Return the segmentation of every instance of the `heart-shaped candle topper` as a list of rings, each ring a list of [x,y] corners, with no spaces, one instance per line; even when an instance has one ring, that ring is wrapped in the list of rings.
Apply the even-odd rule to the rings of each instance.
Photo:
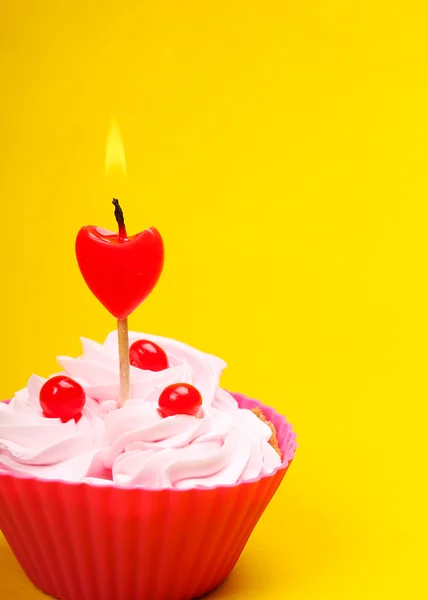
[[[119,320],[127,318],[151,292],[155,286],[161,274],[164,261],[164,249],[162,237],[154,227],[132,236],[127,236],[123,215],[118,201],[114,198],[115,214],[119,228],[118,234],[93,226],[85,226],[78,233],[75,246],[78,265],[85,281],[91,291],[110,313]]]

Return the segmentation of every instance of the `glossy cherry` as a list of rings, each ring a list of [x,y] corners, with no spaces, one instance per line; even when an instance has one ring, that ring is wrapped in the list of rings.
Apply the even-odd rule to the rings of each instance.
[[[40,391],[39,399],[44,415],[49,418],[59,418],[62,422],[66,422],[74,418],[77,422],[81,415],[86,399],[86,395],[84,390],[81,385],[69,377],[60,375],[53,377],[45,382]]]
[[[157,371],[161,371],[169,367],[168,359],[164,350],[159,346],[153,342],[144,339],[135,341],[130,347],[129,351],[130,363],[133,366],[144,370]]]
[[[202,398],[200,392],[192,385],[185,383],[171,384],[163,390],[159,398],[159,413],[164,417],[180,414],[185,414],[194,416],[198,416],[202,403]]]
[[[123,319],[130,315],[150,293],[156,285],[162,271],[164,260],[164,249],[162,237],[155,228],[150,228],[133,236],[127,236],[122,210],[117,199],[113,200],[118,228],[118,234],[93,226],[85,226],[78,233],[75,247],[78,264],[83,277],[90,290],[112,315],[118,319]]]

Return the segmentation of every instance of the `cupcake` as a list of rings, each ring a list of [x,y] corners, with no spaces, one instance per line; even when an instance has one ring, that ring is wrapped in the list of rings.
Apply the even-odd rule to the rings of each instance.
[[[291,426],[273,409],[240,394],[231,394],[218,386],[225,364],[221,359],[171,339],[130,332],[130,397],[121,408],[117,332],[111,333],[103,344],[82,338],[83,352],[79,358],[58,357],[61,372],[46,380],[32,375],[26,388],[18,392],[9,403],[0,403],[0,526],[15,555],[31,581],[44,592],[62,600],[131,600],[135,599],[174,600],[194,599],[214,589],[229,575],[256,524],[282,480],[295,454],[296,442]]]
[[[296,450],[295,436],[286,420],[272,409],[239,394],[230,394],[218,386],[225,362],[171,339],[128,332],[128,317],[152,290],[160,277],[164,260],[163,239],[154,227],[128,237],[122,209],[115,198],[115,215],[118,225],[118,234],[91,225],[80,229],[76,239],[76,256],[83,278],[94,295],[117,320],[118,329],[102,345],[84,338],[82,357],[58,357],[61,372],[46,380],[33,375],[27,385],[7,404],[0,404],[0,527],[22,567],[34,584],[47,594],[62,600],[186,600],[204,595],[219,585],[230,573],[257,522],[283,478]]]

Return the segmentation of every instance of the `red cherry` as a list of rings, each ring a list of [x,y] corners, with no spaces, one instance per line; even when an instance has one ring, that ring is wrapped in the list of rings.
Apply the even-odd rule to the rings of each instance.
[[[148,340],[138,340],[132,344],[129,350],[130,364],[140,369],[154,371],[161,371],[169,367],[168,359],[164,350],[155,343]]]
[[[74,418],[77,422],[79,419],[86,400],[86,395],[84,390],[81,385],[72,379],[66,376],[55,376],[45,382],[40,391],[39,399],[44,415],[49,418],[60,418],[62,422],[66,422]]]
[[[163,390],[159,398],[159,411],[162,416],[166,417],[178,414],[186,414],[194,416],[198,415],[202,401],[201,393],[192,385],[185,383],[171,384]]]
[[[75,247],[78,264],[84,279],[90,290],[112,315],[118,319],[123,319],[130,315],[150,293],[156,285],[162,271],[164,259],[164,248],[161,235],[155,228],[151,228],[132,236],[127,236],[122,212],[117,200],[115,200],[115,213],[119,227],[119,233],[117,234],[92,226],[83,227],[78,233]]]

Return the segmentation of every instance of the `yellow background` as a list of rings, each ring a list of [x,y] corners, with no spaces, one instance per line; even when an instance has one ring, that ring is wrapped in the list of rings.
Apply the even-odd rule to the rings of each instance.
[[[232,576],[212,598],[289,599],[425,598],[427,593],[426,564],[427,314],[428,84],[425,3],[366,0],[255,1],[251,0],[105,1],[2,1],[0,24],[1,70],[0,252],[1,260],[1,397],[7,398],[35,372],[45,376],[56,370],[56,354],[79,354],[79,334],[101,341],[116,324],[86,289],[78,271],[73,248],[77,228],[87,223],[114,228],[111,197],[115,192],[104,175],[105,146],[109,120],[114,114],[120,126],[127,156],[128,178],[121,197],[130,234],[155,224],[163,234],[167,253],[165,271],[156,291],[132,317],[130,327],[178,338],[224,357],[230,365],[222,380],[226,388],[242,391],[276,405],[294,424],[299,436],[299,453],[284,483],[255,532]],[[43,598],[25,578],[3,539],[0,543],[0,597]]]

